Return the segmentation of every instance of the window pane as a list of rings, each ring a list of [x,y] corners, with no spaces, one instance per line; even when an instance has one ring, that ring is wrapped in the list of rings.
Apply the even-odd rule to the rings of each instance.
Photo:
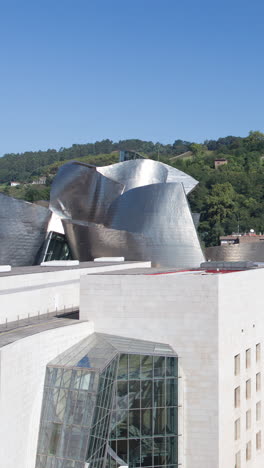
[[[178,409],[177,407],[173,407],[171,408],[167,408],[167,412],[166,429],[166,433],[169,434],[177,434],[178,430],[178,423],[177,419],[178,413]]]
[[[260,391],[261,389],[261,373],[257,373],[256,376],[256,391]]]
[[[61,424],[54,423],[52,424],[51,433],[51,437],[49,445],[49,453],[55,455],[57,451],[58,446],[61,432]]]
[[[129,462],[128,464],[129,468],[140,467],[140,439],[130,439],[129,442]],[[119,451],[118,454],[119,456]]]
[[[72,387],[75,389],[79,389],[80,384],[82,375],[82,372],[80,371],[73,371],[73,378]]]
[[[74,415],[73,420],[73,424],[80,425],[83,423],[83,417],[86,403],[87,393],[88,392],[80,391],[79,391],[76,403]]]
[[[171,357],[167,357],[166,360],[166,375],[170,377],[175,377],[179,376],[177,374],[178,370],[177,365],[177,358]]]
[[[132,408],[139,408],[140,406],[140,381],[129,381],[129,407]]]
[[[80,389],[83,390],[88,390],[90,385],[91,377],[91,373],[83,373],[82,376],[80,385]]]
[[[257,431],[256,438],[256,449],[259,450],[261,449],[261,431],[259,431],[258,433]]]
[[[240,387],[236,387],[234,391],[234,407],[236,408],[240,407]]]
[[[78,392],[76,391],[69,391],[68,394],[66,409],[65,416],[65,420],[66,424],[72,424],[74,415],[76,402],[77,400]]]
[[[148,467],[152,466],[152,463],[153,439],[149,438],[150,439],[142,439],[141,442],[141,462],[140,466],[143,467]]]
[[[165,435],[165,408],[157,408],[153,409],[153,414],[154,434],[157,435],[161,435],[161,436]]]
[[[151,380],[143,380],[141,383],[141,407],[144,408],[152,407],[153,405],[153,381]]]
[[[140,356],[138,355],[129,355],[129,378],[132,379],[139,379],[140,377]]]
[[[178,404],[178,381],[175,379],[167,379],[166,382],[166,402],[167,406],[177,406]]]
[[[261,403],[260,401],[256,403],[256,420],[259,421],[261,420]]]
[[[152,409],[146,409],[141,411],[141,430],[142,436],[148,435],[152,435]]]
[[[151,356],[141,356],[141,378],[144,379],[152,378],[153,376],[153,357]]]
[[[66,455],[67,448],[71,433],[71,426],[62,426],[62,428],[60,442],[57,452],[57,455],[61,457]]]
[[[157,356],[155,356],[154,359],[154,377],[164,377],[165,375],[165,357]]]
[[[166,440],[165,437],[163,438],[154,438],[154,465],[162,465],[166,464],[166,459],[165,440]]]
[[[240,438],[240,418],[239,418],[235,421],[234,428],[234,439],[237,440]]]
[[[116,415],[116,437],[119,438],[127,438],[128,436],[128,412],[124,411],[118,411]]]
[[[81,436],[81,428],[79,427],[72,426],[70,439],[69,440],[67,451],[67,456],[70,458],[75,459],[79,459],[81,446],[82,439]]]
[[[259,342],[256,346],[256,362],[259,362],[261,359],[261,345]]]
[[[128,382],[126,381],[121,381],[117,382],[117,408],[128,408]]]
[[[166,441],[167,447],[166,445],[167,453],[167,463],[172,464],[177,464],[178,460],[178,455],[177,438],[173,437],[167,437]]]
[[[251,349],[247,349],[246,352],[246,368],[250,368],[251,364]]]
[[[120,356],[119,362],[118,375],[118,379],[124,379],[124,380],[128,379],[128,355],[124,354]]]
[[[131,437],[135,438],[140,436],[140,411],[138,410],[132,410],[134,411],[129,411],[129,437]]]
[[[246,445],[246,459],[247,461],[251,459],[251,441],[249,441]]]
[[[128,458],[128,440],[118,440],[117,443],[117,451],[118,457],[119,457],[125,462],[127,462]]]
[[[154,407],[164,407],[165,405],[165,380],[155,380],[154,383]]]

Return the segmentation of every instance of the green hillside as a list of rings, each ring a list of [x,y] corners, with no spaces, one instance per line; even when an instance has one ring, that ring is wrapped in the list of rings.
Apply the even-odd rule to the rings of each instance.
[[[201,212],[201,220],[199,229],[201,238],[206,246],[218,244],[219,235],[229,234],[235,231],[246,232],[253,228],[256,232],[264,232],[264,134],[257,132],[250,132],[249,136],[245,138],[230,136],[216,140],[205,141],[204,144],[200,144],[177,140],[172,145],[167,145],[139,140],[126,140],[115,143],[109,140],[85,145],[73,145],[70,149],[62,148],[58,151],[53,150],[16,154],[9,154],[0,158],[0,190],[10,195],[30,201],[34,201],[43,198],[48,200],[50,184],[59,167],[69,160],[77,160],[96,165],[105,165],[114,163],[118,161],[118,151],[128,149],[141,152],[150,158],[167,163],[195,177],[200,183],[189,198],[192,211]],[[43,175],[47,176],[46,186],[30,185],[33,180]],[[228,163],[215,170],[215,159],[226,159]],[[20,181],[22,185],[15,187],[6,186],[13,180]]]

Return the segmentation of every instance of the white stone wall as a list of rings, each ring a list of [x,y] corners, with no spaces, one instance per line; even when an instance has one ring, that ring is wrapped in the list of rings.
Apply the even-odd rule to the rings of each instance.
[[[47,331],[22,339],[0,349],[0,468],[34,468],[36,455],[42,398],[46,365],[59,354],[89,335],[93,332],[93,324],[85,322]]]
[[[256,434],[260,429],[262,433],[262,447],[264,447],[264,403],[262,399],[263,391],[256,392],[256,373],[261,372],[262,376],[262,387],[264,383],[264,311],[263,304],[264,292],[263,288],[264,280],[264,270],[258,270],[230,273],[223,275],[219,275],[219,412],[220,430],[219,435],[220,457],[220,468],[235,466],[235,454],[240,451],[241,457],[241,468],[264,468],[264,450],[256,450]],[[240,408],[234,409],[234,389],[240,385],[241,398]],[[234,376],[234,356],[240,354],[240,375]],[[234,421],[240,417],[240,438],[235,442],[234,431]],[[260,422],[256,422],[256,405],[257,401],[262,401],[262,418]],[[251,460],[246,461],[246,445],[250,440],[252,444],[252,453]],[[262,346],[261,362],[256,363],[256,346],[259,342]],[[246,349],[251,349],[251,367],[246,368]],[[246,399],[246,382],[251,378],[251,398]],[[246,429],[246,414],[247,410],[251,410],[251,428]]]
[[[81,301],[80,308],[81,318],[94,321],[95,331],[167,343],[171,344],[179,356],[182,375],[184,400],[183,405],[183,450],[181,462],[184,468],[218,468],[218,365],[218,280],[216,275],[204,275],[178,273],[162,275],[98,275],[81,278]],[[222,468],[233,468],[233,464],[220,467]]]
[[[0,324],[3,323],[13,321],[31,316],[41,315],[50,312],[58,310],[63,310],[63,308],[79,307],[80,293],[80,277],[83,275],[89,275],[93,273],[107,271],[113,271],[123,269],[135,268],[135,263],[125,263],[122,265],[114,265],[104,266],[96,264],[94,268],[67,269],[60,271],[45,272],[45,267],[43,267],[43,272],[31,274],[25,274],[9,276],[2,276],[0,279]],[[150,266],[150,262],[140,262],[136,264],[137,268]]]

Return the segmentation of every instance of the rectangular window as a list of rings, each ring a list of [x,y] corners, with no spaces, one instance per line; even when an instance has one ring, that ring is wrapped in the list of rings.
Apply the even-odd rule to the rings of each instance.
[[[234,357],[234,375],[236,376],[240,374],[240,354],[239,354]]]
[[[240,451],[236,453],[235,458],[235,468],[241,468],[241,455]]]
[[[260,362],[261,358],[261,345],[259,342],[256,346],[256,362]]]
[[[236,420],[234,426],[234,436],[235,440],[241,439],[240,438],[240,418]]]
[[[234,404],[235,408],[239,408],[240,406],[240,387],[236,387],[234,391]]]
[[[259,431],[258,433],[257,431],[256,438],[256,450],[260,450],[261,448],[261,431]]]
[[[251,441],[249,441],[246,445],[246,459],[247,461],[251,460],[251,453],[252,449],[251,444],[252,446]]]
[[[261,419],[261,403],[260,401],[256,403],[256,421],[260,421]]]
[[[246,352],[246,367],[247,369],[250,368],[251,364],[251,349],[247,349]]]
[[[261,373],[257,373],[256,376],[256,390],[257,392],[261,390]]]
[[[246,399],[250,399],[251,397],[251,379],[250,379],[246,381]]]
[[[248,410],[246,413],[246,428],[247,430],[251,428],[251,410]]]

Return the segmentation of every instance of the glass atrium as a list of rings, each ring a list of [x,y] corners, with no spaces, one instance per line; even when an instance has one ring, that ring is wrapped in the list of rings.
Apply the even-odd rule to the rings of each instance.
[[[130,468],[141,467],[178,468],[178,359],[172,348],[167,345],[95,333],[56,358],[47,368],[44,391],[36,468],[117,468],[124,465]]]

